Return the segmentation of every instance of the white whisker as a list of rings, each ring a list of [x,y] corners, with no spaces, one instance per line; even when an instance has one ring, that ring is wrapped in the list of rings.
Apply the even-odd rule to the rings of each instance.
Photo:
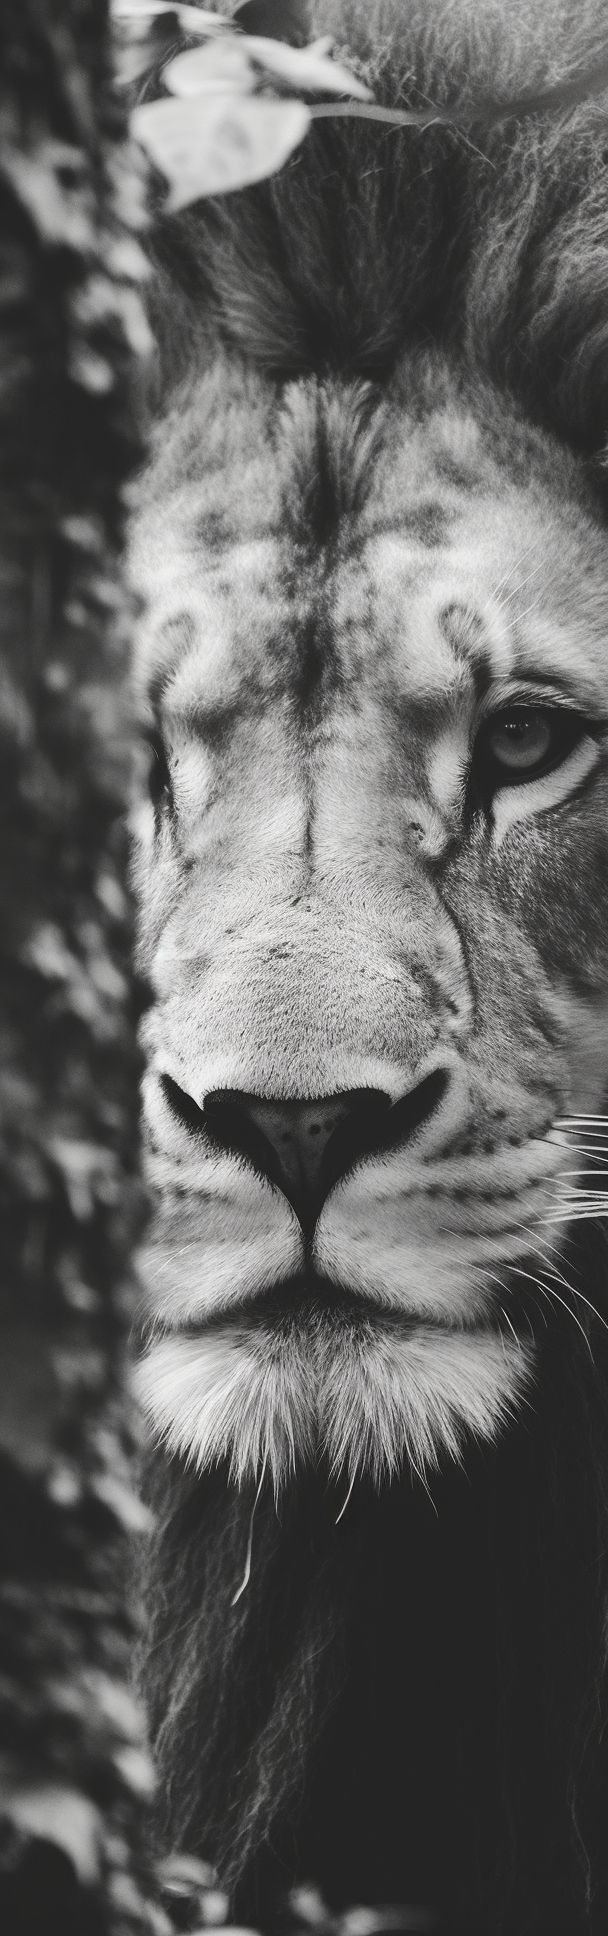
[[[557,1303],[569,1314],[583,1338],[593,1364],[594,1362],[593,1353],[589,1338],[582,1324],[565,1300],[561,1298],[553,1286],[542,1286],[539,1281],[538,1287],[541,1292],[549,1301],[553,1300]]]
[[[579,1319],[569,1305],[558,1293],[553,1286],[543,1285],[537,1276],[519,1267],[511,1266],[514,1274],[533,1284],[538,1291],[550,1300],[552,1298],[569,1314],[584,1339],[593,1362],[593,1355],[588,1337]],[[572,1286],[563,1279],[564,1287],[572,1294]]]
[[[350,1481],[345,1500],[335,1521],[335,1525],[337,1526],[345,1513],[351,1498],[356,1481],[356,1470],[354,1468]]]
[[[543,1220],[543,1227],[570,1223],[574,1221],[581,1222],[587,1220],[598,1220],[608,1215],[608,1203],[607,1205],[593,1208],[589,1207],[578,1210],[574,1208],[562,1211],[557,1211]]]
[[[585,1293],[569,1282],[558,1269],[553,1260],[549,1259],[545,1263],[545,1267],[552,1276],[556,1276],[566,1289],[577,1299],[582,1301],[603,1327],[608,1331],[608,1323]],[[547,1238],[549,1249],[554,1249]],[[544,1257],[542,1249],[540,1253]]]
[[[501,1313],[511,1332],[519,1349],[522,1349],[521,1343],[514,1326],[508,1314],[502,1305],[500,1307]]]
[[[570,1128],[595,1129],[595,1125],[601,1125],[604,1130],[608,1132],[608,1116],[604,1115],[590,1116],[577,1115],[556,1120],[552,1126],[556,1129],[570,1130]]]
[[[432,1497],[429,1487],[423,1472],[410,1452],[410,1464],[418,1477],[428,1498],[436,1517],[439,1517],[438,1510],[435,1502]]]
[[[266,1469],[266,1459],[264,1459],[255,1498],[253,1504],[250,1523],[244,1573],[241,1584],[233,1596],[230,1607],[235,1607],[248,1586],[251,1574],[254,1516],[263,1485]]]
[[[558,1184],[562,1182],[565,1178],[574,1177],[598,1176],[598,1180],[604,1176],[605,1172],[598,1170],[593,1167],[589,1168],[581,1168],[562,1171],[557,1178]]]

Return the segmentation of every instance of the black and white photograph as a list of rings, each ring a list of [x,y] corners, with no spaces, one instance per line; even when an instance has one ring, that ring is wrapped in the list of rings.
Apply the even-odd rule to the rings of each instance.
[[[0,0],[0,1936],[608,1936],[608,0]]]

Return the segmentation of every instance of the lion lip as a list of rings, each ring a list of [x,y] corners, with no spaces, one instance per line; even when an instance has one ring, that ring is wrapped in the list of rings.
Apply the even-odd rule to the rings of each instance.
[[[452,1328],[423,1312],[398,1309],[357,1290],[316,1277],[298,1275],[281,1281],[268,1290],[249,1294],[233,1304],[208,1311],[201,1319],[183,1323],[178,1329],[181,1336],[200,1337],[220,1329],[281,1330],[292,1324],[311,1327],[328,1319],[351,1330],[363,1325],[398,1331],[401,1336],[424,1329],[444,1332]]]
[[[264,1328],[274,1324],[281,1325],[292,1319],[302,1321],[331,1316],[352,1323],[358,1320],[378,1321],[397,1317],[401,1325],[413,1328],[421,1321],[420,1316],[408,1313],[388,1312],[381,1301],[366,1294],[307,1273],[286,1278],[267,1289],[251,1292],[229,1305],[224,1305],[206,1313],[201,1319],[184,1323],[179,1332],[198,1335],[221,1326],[240,1326],[245,1323],[252,1328]]]

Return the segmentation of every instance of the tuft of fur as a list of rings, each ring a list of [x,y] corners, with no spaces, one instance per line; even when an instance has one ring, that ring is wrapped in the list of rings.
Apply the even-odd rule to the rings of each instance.
[[[516,1410],[530,1380],[533,1354],[517,1338],[490,1333],[440,1332],[419,1325],[411,1336],[377,1322],[341,1325],[330,1307],[308,1323],[243,1331],[236,1327],[213,1329],[197,1337],[167,1335],[136,1368],[136,1390],[161,1442],[200,1472],[227,1462],[231,1481],[238,1486],[267,1473],[278,1497],[303,1465],[326,1462],[333,1480],[353,1481],[365,1474],[378,1487],[409,1467],[422,1474],[436,1469],[445,1457],[459,1459],[464,1439],[491,1439]]]

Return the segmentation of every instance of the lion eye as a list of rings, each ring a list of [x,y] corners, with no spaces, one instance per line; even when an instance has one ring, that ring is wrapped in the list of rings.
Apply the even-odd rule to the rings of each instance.
[[[543,710],[518,707],[503,715],[493,723],[488,735],[488,750],[494,759],[510,771],[526,772],[544,762],[551,747],[552,739],[552,724],[549,714]]]
[[[572,749],[582,730],[582,724],[575,714],[558,707],[515,705],[491,717],[484,730],[480,749],[487,780],[495,787],[534,779],[560,763]]]

